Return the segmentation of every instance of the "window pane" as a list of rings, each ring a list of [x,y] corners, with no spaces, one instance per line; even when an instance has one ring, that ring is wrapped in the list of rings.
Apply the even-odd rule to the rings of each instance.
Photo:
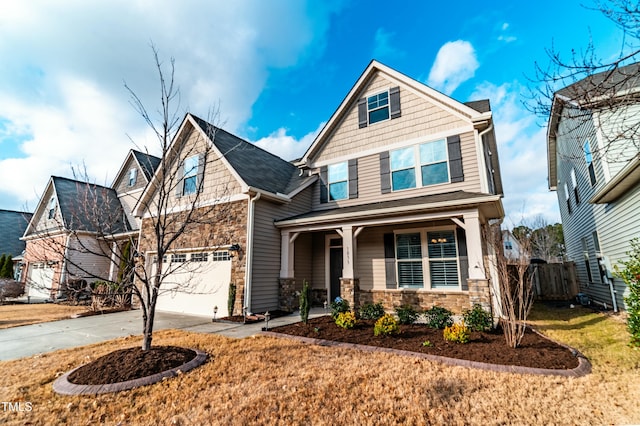
[[[196,181],[197,177],[195,176],[191,176],[193,177],[188,177],[184,179],[184,183],[183,194],[192,194],[196,192]]]
[[[422,259],[421,244],[421,239],[419,233],[412,233],[410,234],[398,234],[396,237],[396,245],[397,251],[396,255],[397,259]]]
[[[438,163],[422,166],[421,170],[422,176],[422,182],[423,186],[432,185],[434,184],[445,183],[449,181],[447,162],[443,162],[442,163]]]
[[[420,158],[421,164],[426,164],[438,162],[447,160],[447,154],[445,140],[441,140],[420,145]]]
[[[430,261],[430,270],[431,288],[445,288],[458,287],[459,283],[458,276],[457,263],[454,259],[449,261]]]
[[[341,163],[335,164],[328,166],[328,179],[329,183],[337,182],[342,181],[346,181],[348,178],[348,171],[347,162],[343,162]]]
[[[415,171],[412,167],[411,169],[409,169],[398,171],[392,173],[392,190],[399,190],[411,188],[415,188],[416,184],[415,179]]]
[[[342,182],[329,184],[329,200],[337,200],[344,199],[348,198],[348,194],[347,190],[348,186],[346,181]]]
[[[192,156],[184,160],[184,176],[186,177],[190,176],[194,176],[197,174],[198,168],[198,156],[196,155],[197,156]]]
[[[372,124],[380,121],[387,120],[389,117],[389,110],[388,106],[375,110],[369,112],[369,123]]]
[[[409,147],[401,149],[395,150],[390,152],[390,165],[392,170],[407,169],[405,168],[414,167],[414,151],[413,147]]]
[[[442,231],[438,232],[427,232],[428,248],[428,254],[429,258],[453,258],[457,257],[457,253],[455,239],[453,231]]]
[[[585,160],[587,164],[588,165],[592,163],[592,153],[591,153],[589,141],[587,140],[584,144],[583,148],[584,150],[585,156]]]
[[[422,262],[398,262],[398,279],[400,287],[423,287],[423,275]]]

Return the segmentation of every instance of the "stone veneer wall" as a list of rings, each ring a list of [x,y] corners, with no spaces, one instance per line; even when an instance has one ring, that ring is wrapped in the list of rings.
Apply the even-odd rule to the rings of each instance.
[[[386,311],[393,312],[395,307],[408,304],[421,310],[425,310],[437,305],[444,307],[458,314],[471,307],[469,295],[465,292],[446,293],[444,292],[429,292],[421,290],[405,289],[400,289],[396,290],[364,290],[360,291],[360,304],[382,302]]]
[[[247,232],[246,232],[248,204],[246,200],[229,203],[219,204],[212,208],[208,207],[196,210],[197,221],[190,225],[180,237],[173,243],[172,250],[195,248],[224,246],[232,244],[239,244],[241,250],[235,254],[232,260],[231,279],[236,285],[236,299],[234,305],[234,314],[241,315],[243,306],[245,282]],[[141,236],[138,251],[144,253],[155,251],[153,223],[152,219],[143,219],[141,227]],[[184,213],[175,213],[179,215]]]

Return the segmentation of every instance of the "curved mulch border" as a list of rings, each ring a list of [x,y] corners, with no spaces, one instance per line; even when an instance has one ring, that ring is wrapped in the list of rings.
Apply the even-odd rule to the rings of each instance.
[[[175,368],[148,376],[140,378],[116,383],[99,385],[81,385],[72,383],[68,381],[68,376],[82,366],[68,372],[54,381],[53,388],[56,393],[66,395],[92,395],[116,392],[127,390],[156,383],[166,378],[174,377],[202,365],[206,360],[208,355],[204,352],[193,348],[188,348],[196,352],[196,357],[190,361]]]
[[[498,372],[523,374],[544,375],[549,375],[569,377],[581,377],[591,373],[591,365],[587,358],[578,351],[568,346],[550,339],[535,330],[532,330],[544,338],[570,350],[574,356],[578,358],[579,365],[572,369],[567,370],[551,369],[547,369],[509,365],[493,364],[454,358],[450,358],[441,356],[403,350],[350,343],[291,335],[269,331],[262,331],[260,335],[296,340],[305,343],[323,346],[356,349],[368,352],[381,352],[413,357],[443,363],[448,365],[465,367]]]

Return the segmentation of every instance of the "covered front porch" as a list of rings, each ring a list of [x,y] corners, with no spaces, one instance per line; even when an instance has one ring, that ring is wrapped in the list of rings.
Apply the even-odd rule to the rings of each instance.
[[[389,312],[396,306],[407,304],[423,309],[438,305],[459,313],[478,302],[488,310],[497,305],[497,288],[492,283],[490,262],[487,262],[487,248],[482,239],[482,227],[488,219],[502,214],[499,198],[486,202],[446,209],[440,204],[406,200],[401,204],[381,203],[316,212],[275,222],[281,233],[281,263],[279,297],[280,309],[291,311],[297,309],[299,292],[305,279],[311,285],[313,303],[320,306],[339,297],[347,300],[354,309],[365,303],[381,302]]]

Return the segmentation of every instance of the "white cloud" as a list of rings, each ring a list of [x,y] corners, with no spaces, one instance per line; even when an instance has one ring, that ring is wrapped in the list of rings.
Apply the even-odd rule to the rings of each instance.
[[[475,51],[471,43],[463,40],[458,40],[445,43],[438,52],[428,78],[427,84],[432,87],[448,95],[454,92],[456,88],[466,81],[472,78],[479,66]]]
[[[284,159],[289,161],[294,159],[301,158],[325,125],[323,121],[317,129],[302,137],[299,141],[292,136],[288,135],[286,129],[281,128],[267,137],[260,139],[254,143],[261,148]]]
[[[141,147],[155,142],[144,122],[129,104],[129,95],[123,87],[124,80],[148,107],[151,114],[156,114],[159,98],[157,74],[149,45],[153,40],[167,71],[170,57],[175,57],[176,83],[181,89],[179,116],[187,110],[206,118],[211,106],[219,103],[221,120],[228,131],[239,133],[251,115],[253,104],[265,86],[270,69],[293,66],[314,56],[321,47],[329,25],[329,17],[336,5],[309,5],[302,1],[281,2],[241,2],[185,0],[181,2],[168,2],[159,7],[155,2],[119,0],[98,3],[79,0],[62,0],[54,4],[45,0],[34,0],[29,2],[0,2],[0,58],[12,58],[0,68],[0,121],[3,125],[0,158],[0,180],[13,183],[0,188],[0,208],[20,208],[27,201],[33,206],[35,192],[41,191],[50,174],[70,175],[70,164],[85,163],[96,182],[110,184],[129,148],[133,147],[127,135],[131,136]],[[17,148],[5,149],[12,139]]]
[[[548,191],[547,176],[546,130],[536,125],[536,118],[521,103],[519,95],[525,89],[518,83],[506,83],[499,86],[485,82],[477,87],[471,99],[490,99],[494,120],[502,178],[505,195],[503,202],[507,219],[513,226],[523,221],[531,220],[540,214],[550,223],[560,222],[556,193]]]

